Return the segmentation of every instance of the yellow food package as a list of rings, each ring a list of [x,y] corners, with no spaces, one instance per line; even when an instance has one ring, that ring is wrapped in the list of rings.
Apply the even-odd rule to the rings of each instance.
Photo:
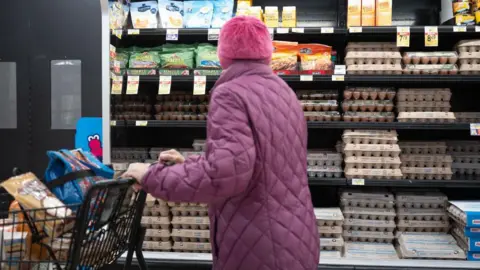
[[[376,0],[376,26],[391,26],[392,24],[392,0]]]
[[[294,6],[284,6],[282,12],[282,27],[287,27],[285,28],[292,27],[296,27],[296,7]]]
[[[320,44],[299,44],[298,47],[301,63],[301,71],[327,71],[332,69],[331,52],[331,47],[326,45]]]
[[[453,13],[454,15],[465,14],[469,14],[470,12],[470,3],[468,2],[454,2],[453,5]]]
[[[274,53],[273,51],[271,65],[272,70],[277,71],[293,71],[297,70],[297,63],[298,47],[297,49],[298,43],[296,42],[273,41]]]
[[[259,6],[251,6],[253,7],[249,7],[248,12],[249,14],[247,15],[255,17],[260,20],[263,21],[262,14],[262,8]]]
[[[361,25],[364,26],[375,26],[375,0],[362,0],[362,10]]]
[[[467,14],[457,14],[459,15],[455,15],[455,24],[458,25],[473,25],[475,24],[476,16],[471,15]]]
[[[238,1],[237,2],[237,7],[236,16],[246,16],[250,15],[249,13],[249,9],[251,6],[251,1],[244,1],[240,0]]]
[[[279,20],[278,7],[276,6],[266,6],[265,8],[264,19],[265,25],[268,27],[272,27],[272,28],[280,26],[279,25]]]
[[[348,0],[347,22],[347,27],[356,26],[361,26],[361,0]]]
[[[475,20],[476,24],[480,24],[480,10],[477,10],[475,13]]]

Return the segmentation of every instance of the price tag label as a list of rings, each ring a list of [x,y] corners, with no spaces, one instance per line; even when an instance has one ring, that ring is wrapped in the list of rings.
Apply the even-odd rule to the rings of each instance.
[[[171,86],[171,76],[160,76],[159,80],[159,84],[158,95],[166,95],[170,94]]]
[[[304,33],[304,28],[292,28],[292,33]]]
[[[121,95],[123,86],[123,77],[119,76],[113,76],[112,79],[111,94],[114,95]]]
[[[337,75],[345,75],[346,73],[346,66],[344,65],[335,65],[334,74]]]
[[[219,39],[219,37],[220,29],[208,29],[208,40],[210,40],[214,41]]]
[[[114,121],[110,121],[110,126],[116,126],[116,121],[112,120]]]
[[[475,26],[475,32],[480,32],[480,26]]]
[[[365,180],[363,179],[354,179],[356,178],[352,179],[352,185],[364,186],[365,184]]]
[[[289,32],[289,28],[277,28],[277,33],[280,34],[288,34]]]
[[[148,121],[136,121],[135,124],[136,126],[140,126],[144,127],[148,125]]]
[[[470,135],[473,136],[480,136],[480,123],[471,123],[470,126]]]
[[[115,171],[122,171],[127,170],[128,166],[128,163],[112,163],[112,166]]]
[[[313,81],[313,75],[300,75],[300,81]]]
[[[334,33],[334,28],[332,27],[322,27],[321,29],[321,33],[324,34],[330,34]]]
[[[138,29],[128,29],[127,34],[130,35],[138,35],[140,34],[140,30]]]
[[[453,32],[467,32],[467,26],[453,26]]]
[[[113,34],[119,39],[121,39],[123,34],[123,30],[115,29],[117,30],[113,30]]]
[[[120,73],[120,61],[114,60],[113,63],[113,67],[114,71],[116,74]]]
[[[344,75],[332,75],[332,81],[344,81]]]
[[[426,26],[425,29],[425,46],[428,47],[438,47],[438,27],[436,26]]]
[[[274,38],[274,29],[272,28],[268,28],[268,30],[272,41]]]
[[[167,29],[166,32],[166,40],[169,41],[178,41],[178,29]]]
[[[110,54],[111,59],[112,58],[115,58],[116,56],[116,47],[110,44],[109,50]]]
[[[410,45],[410,27],[397,27],[397,47],[409,47]]]
[[[127,87],[126,94],[129,95],[134,95],[138,94],[139,82],[139,76],[128,76],[127,81]]]
[[[194,84],[193,95],[205,95],[206,89],[206,76],[194,76]]]
[[[362,27],[350,27],[349,30],[350,33],[362,33]]]

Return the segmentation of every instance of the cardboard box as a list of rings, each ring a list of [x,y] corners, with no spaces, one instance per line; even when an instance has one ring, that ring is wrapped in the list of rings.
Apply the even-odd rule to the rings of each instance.
[[[362,10],[361,25],[364,26],[375,26],[375,7],[376,5],[375,0],[362,0]]]
[[[265,25],[268,27],[275,28],[279,26],[279,18],[278,7],[276,6],[266,6],[265,8],[264,19]]]
[[[284,6],[282,10],[282,27],[296,27],[296,7],[294,6]]]
[[[376,0],[376,26],[391,26],[392,24],[392,0]]]
[[[347,27],[356,26],[361,26],[361,0],[348,0],[348,6],[347,11],[348,9],[347,16]]]

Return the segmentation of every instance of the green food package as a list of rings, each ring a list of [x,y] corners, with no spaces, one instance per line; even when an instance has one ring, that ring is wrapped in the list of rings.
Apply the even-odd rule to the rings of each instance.
[[[129,54],[125,52],[117,52],[115,57],[114,60],[118,61],[120,65],[119,67],[123,69],[124,67],[125,69],[129,60]],[[112,68],[114,65],[112,62],[111,64]]]
[[[217,53],[217,49],[216,47],[209,44],[207,45],[200,44],[197,49],[196,52],[196,67],[199,68],[209,68],[219,69],[221,68],[219,59]]]
[[[145,51],[143,52],[132,52],[130,57],[129,64],[129,68],[156,68],[160,62],[159,53],[154,51]]]
[[[181,69],[193,69],[194,63],[193,64],[194,58],[194,52],[192,51],[179,51],[181,52],[165,53],[160,54],[160,68]]]
[[[162,51],[165,52],[173,52],[190,51],[194,51],[196,47],[196,45],[194,44],[175,44],[167,43],[162,46]]]

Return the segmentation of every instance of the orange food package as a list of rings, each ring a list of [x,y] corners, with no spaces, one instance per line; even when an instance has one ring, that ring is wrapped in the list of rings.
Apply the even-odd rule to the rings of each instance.
[[[332,48],[329,46],[321,44],[299,44],[298,47],[301,63],[301,70],[322,70],[326,71],[332,69],[332,63],[331,58]]]
[[[292,71],[297,69],[297,60],[298,48],[297,50],[298,42],[277,41],[273,41],[274,51],[272,55],[271,68],[275,71],[288,70]]]

